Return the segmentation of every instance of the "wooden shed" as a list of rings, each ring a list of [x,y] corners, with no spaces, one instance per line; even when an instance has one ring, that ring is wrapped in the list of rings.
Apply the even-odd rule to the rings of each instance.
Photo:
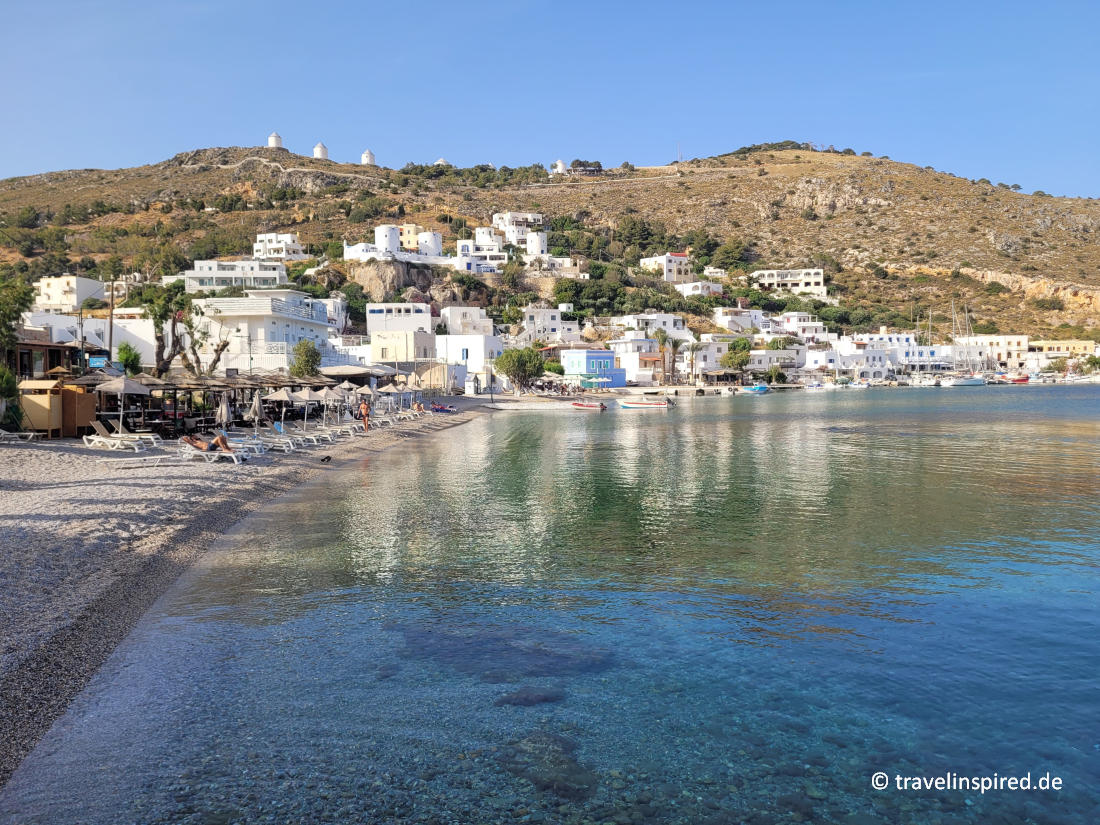
[[[60,437],[62,431],[63,405],[61,383],[58,379],[27,379],[19,382],[20,405],[26,418],[26,424],[29,429],[44,433],[49,438]]]

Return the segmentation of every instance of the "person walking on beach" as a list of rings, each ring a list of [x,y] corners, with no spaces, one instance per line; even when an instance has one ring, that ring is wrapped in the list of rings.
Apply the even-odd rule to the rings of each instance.
[[[370,406],[364,398],[360,403],[358,413],[359,413],[359,417],[362,421],[364,426],[364,431],[369,430],[369,422]]]

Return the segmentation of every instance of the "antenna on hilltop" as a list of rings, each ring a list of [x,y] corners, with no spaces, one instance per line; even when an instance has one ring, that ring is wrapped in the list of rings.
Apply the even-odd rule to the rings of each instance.
[[[681,146],[680,142],[677,142],[677,163],[680,164],[682,163],[682,157]]]

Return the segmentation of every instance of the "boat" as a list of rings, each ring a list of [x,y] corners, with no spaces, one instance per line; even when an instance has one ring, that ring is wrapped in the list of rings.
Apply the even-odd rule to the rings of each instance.
[[[621,408],[628,409],[666,409],[673,404],[667,399],[650,399],[619,399],[618,403]]]
[[[1008,377],[1009,383],[1014,384],[1028,384],[1030,380],[1030,376],[1026,374]]]
[[[765,383],[761,381],[757,381],[750,387],[743,387],[739,388],[739,393],[743,393],[751,395],[761,395],[769,392],[770,390],[769,386]]]
[[[606,405],[601,402],[592,402],[574,401],[571,408],[586,411],[601,411],[606,409]]]
[[[966,374],[943,378],[940,383],[940,386],[945,387],[975,386],[984,386],[987,382],[984,376],[977,374]]]
[[[983,374],[977,371],[972,359],[970,349],[973,338],[973,331],[966,306],[963,307],[963,319],[959,321],[955,308],[954,300],[952,303],[952,356],[956,374],[941,380],[940,387],[983,386],[987,384],[987,380]],[[963,358],[958,357],[960,346],[963,351]]]

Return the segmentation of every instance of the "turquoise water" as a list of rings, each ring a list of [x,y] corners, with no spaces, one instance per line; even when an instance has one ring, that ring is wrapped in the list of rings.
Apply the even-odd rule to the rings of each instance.
[[[494,415],[331,474],[247,522],[159,601],[0,793],[0,823],[454,822],[775,823],[1095,823],[1100,817],[1100,611],[1099,600],[1100,387],[990,387],[697,399],[667,411]],[[898,790],[893,777],[949,775],[1060,777],[1061,790]],[[889,790],[871,787],[876,771],[888,773]]]

